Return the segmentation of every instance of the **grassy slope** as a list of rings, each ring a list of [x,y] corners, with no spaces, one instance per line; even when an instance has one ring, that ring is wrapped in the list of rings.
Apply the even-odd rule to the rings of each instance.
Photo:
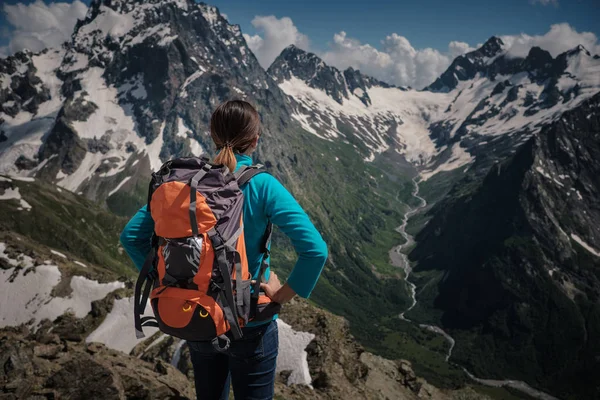
[[[137,273],[119,244],[119,233],[126,222],[125,218],[119,217],[101,208],[96,204],[87,200],[83,197],[38,180],[31,182],[12,180],[12,182],[0,181],[0,188],[18,188],[21,195],[31,206],[31,210],[18,210],[20,205],[18,200],[0,200],[0,230],[10,239],[11,232],[29,239],[38,246],[46,246],[75,256],[86,262],[101,266],[123,276],[132,277]]]

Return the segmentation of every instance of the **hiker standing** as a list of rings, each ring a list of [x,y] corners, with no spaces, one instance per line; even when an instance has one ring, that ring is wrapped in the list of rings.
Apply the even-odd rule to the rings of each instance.
[[[251,154],[256,150],[260,135],[260,115],[248,102],[236,100],[223,103],[213,113],[210,124],[211,136],[219,152],[212,164],[197,158],[178,159],[168,162],[154,175],[150,186],[149,203],[140,209],[128,223],[121,235],[121,243],[141,273],[136,286],[136,333],[143,338],[142,326],[158,326],[162,331],[187,340],[194,370],[197,399],[228,399],[230,382],[236,399],[273,399],[278,344],[277,313],[281,305],[298,295],[307,298],[316,284],[327,257],[326,245],[307,215],[294,198],[279,181],[259,167],[252,165]],[[272,224],[278,226],[290,239],[299,257],[285,284],[281,284],[277,276],[269,267],[270,241]],[[156,317],[141,317],[149,297]]]

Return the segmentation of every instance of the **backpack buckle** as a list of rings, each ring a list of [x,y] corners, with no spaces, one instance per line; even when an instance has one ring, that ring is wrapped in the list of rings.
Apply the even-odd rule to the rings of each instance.
[[[222,242],[220,243],[219,244],[215,246],[213,245],[214,250],[215,252],[219,252],[223,250],[225,247],[223,243]]]
[[[219,285],[214,281],[214,280],[210,282],[210,288],[212,292],[217,293],[223,290],[223,288]]]

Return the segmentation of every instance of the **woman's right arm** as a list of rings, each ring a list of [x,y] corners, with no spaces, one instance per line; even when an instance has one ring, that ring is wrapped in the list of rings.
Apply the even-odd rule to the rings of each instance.
[[[147,206],[144,206],[132,217],[125,227],[120,236],[120,241],[123,247],[138,269],[141,270],[148,254],[152,248],[152,237],[154,230],[154,222],[149,211],[147,210]]]

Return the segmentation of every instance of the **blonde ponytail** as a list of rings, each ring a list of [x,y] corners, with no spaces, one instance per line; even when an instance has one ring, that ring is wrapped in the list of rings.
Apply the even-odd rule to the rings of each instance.
[[[214,164],[221,164],[227,166],[230,172],[234,172],[237,165],[237,161],[231,146],[226,144],[221,150],[214,160]]]

